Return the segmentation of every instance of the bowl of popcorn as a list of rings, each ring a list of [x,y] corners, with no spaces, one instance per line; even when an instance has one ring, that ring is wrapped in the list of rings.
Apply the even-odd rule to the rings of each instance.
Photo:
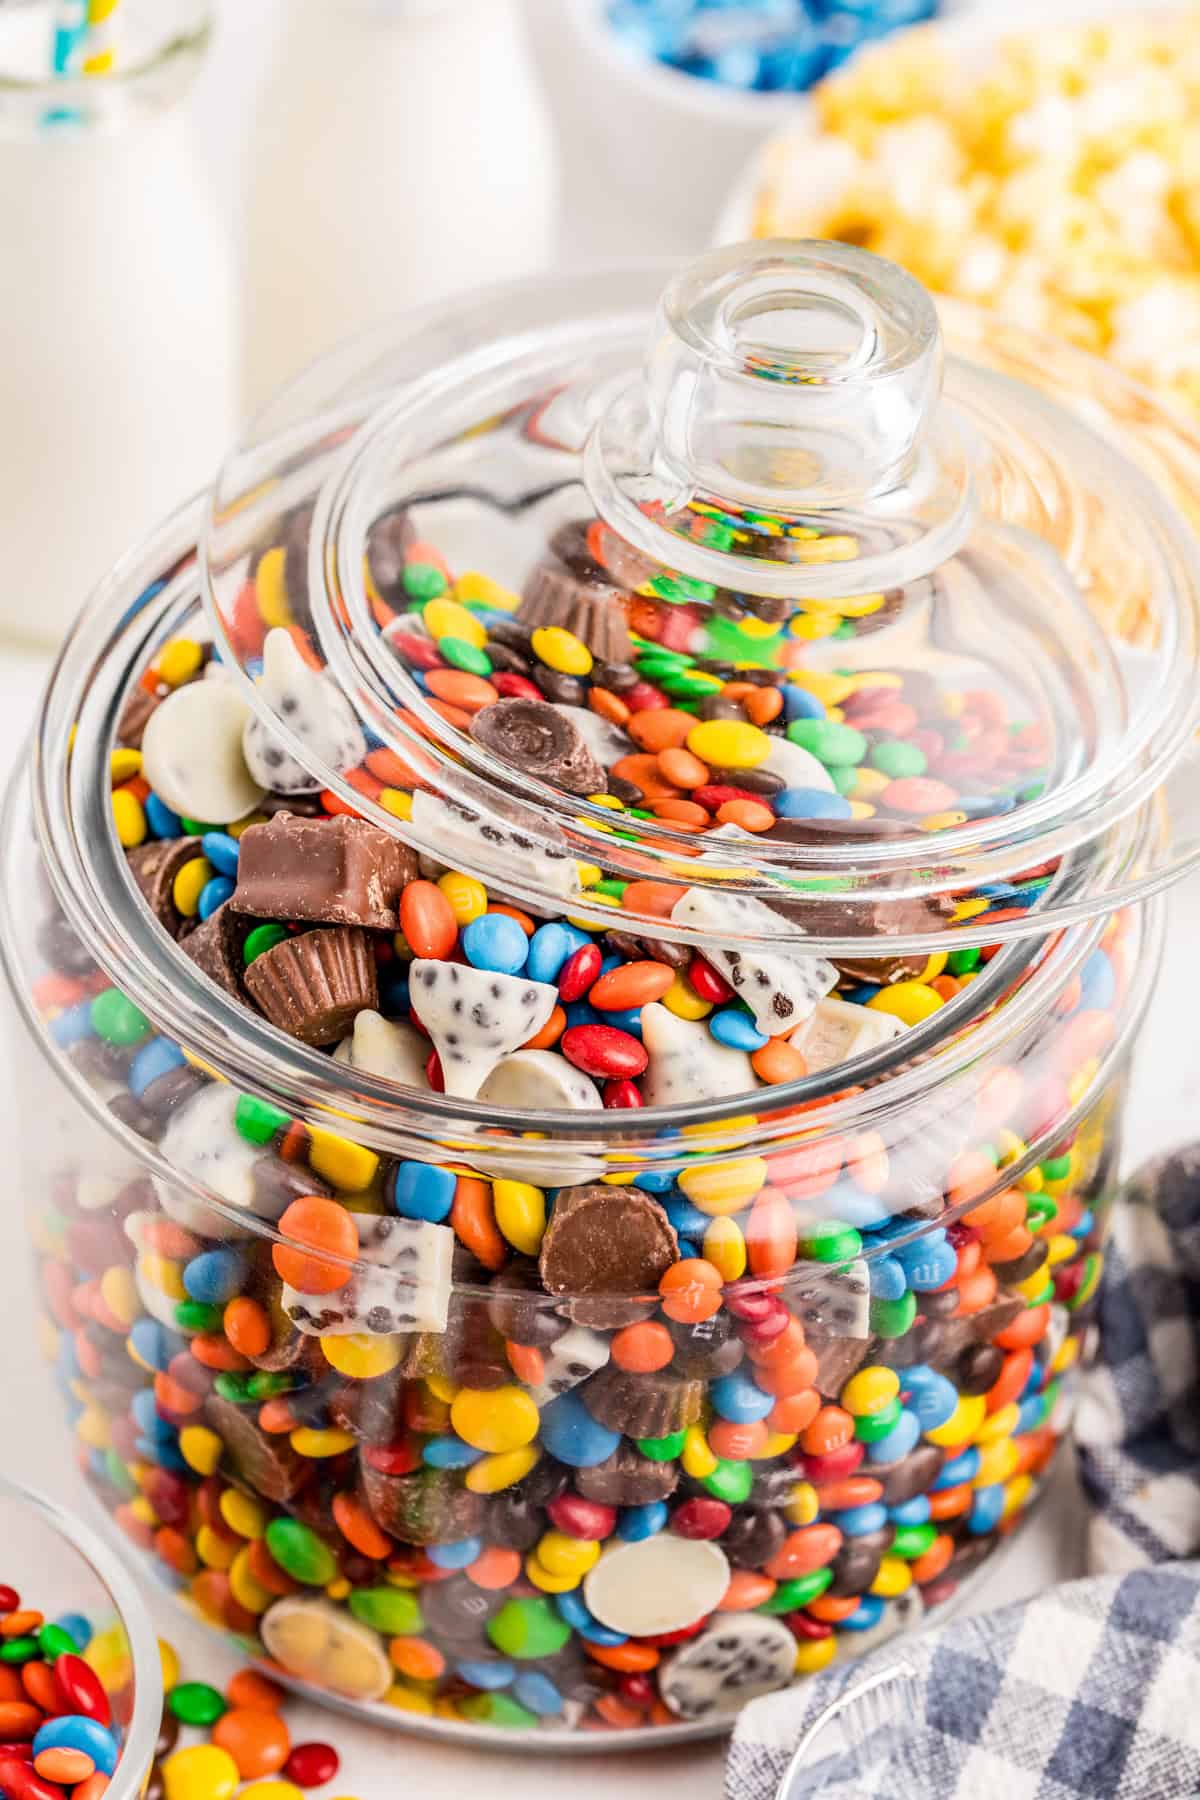
[[[977,17],[923,27],[871,48],[816,89],[806,110],[760,152],[725,210],[720,237],[829,237],[861,245],[902,264],[937,293],[990,308],[1012,323],[1108,357],[1127,374],[1200,415],[1200,11],[1193,6],[1099,7],[1093,5],[1057,5],[1050,29],[1037,14],[1007,12],[1002,32]]]

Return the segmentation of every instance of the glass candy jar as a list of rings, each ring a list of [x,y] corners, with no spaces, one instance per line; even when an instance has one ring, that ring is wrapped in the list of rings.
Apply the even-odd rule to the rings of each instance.
[[[5,817],[4,940],[24,1096],[23,1179],[58,1372],[88,1483],[150,1565],[203,1615],[298,1684],[409,1730],[583,1748],[716,1732],[743,1701],[916,1626],[1020,1527],[1062,1440],[1101,1269],[1131,1051],[1162,950],[1161,888],[1197,855],[1186,783],[1169,782],[1196,727],[1197,568],[1191,537],[1121,420],[1152,405],[1086,358],[984,333],[944,372],[929,298],[889,264],[841,246],[781,243],[718,252],[661,286],[659,270],[501,290],[341,352],[268,409],[215,486],[113,573],[64,649]],[[1156,469],[1190,467],[1187,430],[1150,411]]]

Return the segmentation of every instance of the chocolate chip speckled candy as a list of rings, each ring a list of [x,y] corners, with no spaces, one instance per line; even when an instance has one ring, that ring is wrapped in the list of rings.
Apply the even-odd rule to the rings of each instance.
[[[439,1332],[446,1328],[451,1291],[454,1233],[448,1226],[399,1217],[359,1215],[358,1223],[360,1267],[343,1288],[322,1297],[302,1294],[284,1284],[282,1307],[297,1329],[309,1336],[356,1335],[388,1336],[414,1331]]]
[[[758,1085],[748,1052],[718,1043],[702,1021],[684,1019],[655,1001],[642,1007],[642,1039],[651,1061],[641,1083],[645,1106],[666,1106],[693,1103],[699,1095],[711,1098],[744,1094]]]
[[[549,1294],[571,1296],[571,1314],[578,1322],[602,1326],[626,1320],[631,1297],[654,1295],[663,1274],[679,1258],[677,1237],[662,1207],[639,1189],[596,1184],[562,1189],[559,1194],[541,1245],[539,1267],[544,1287]],[[591,1296],[613,1296],[613,1300],[591,1300]]]
[[[288,631],[278,626],[267,633],[263,648],[263,671],[257,690],[270,711],[283,720],[293,733],[303,741],[313,766],[331,766],[340,773],[359,765],[366,753],[366,742],[349,703],[329,677],[308,665]],[[249,774],[264,788],[280,794],[318,793],[323,785],[287,750],[269,724],[255,713],[247,721],[241,743]]]
[[[348,1699],[364,1702],[380,1699],[392,1684],[393,1671],[379,1634],[327,1600],[306,1595],[278,1599],[261,1618],[259,1627],[267,1652],[282,1669],[298,1679],[323,1687]]]
[[[837,970],[825,959],[756,950],[706,945],[705,956],[750,1008],[760,1030],[769,1036],[777,1035],[808,1019],[818,1003],[836,984]],[[767,939],[777,933],[777,919],[768,906],[745,895],[719,893],[693,888],[686,890],[671,910],[674,921],[704,928],[718,935],[750,930]]]
[[[812,1329],[829,1337],[867,1339],[870,1335],[870,1282],[865,1259],[859,1258],[847,1264],[823,1268],[810,1264],[804,1266],[797,1275],[795,1289],[787,1294],[790,1308],[807,1330]]]
[[[242,818],[254,809],[266,790],[251,777],[242,752],[242,736],[251,711],[227,676],[189,682],[170,693],[147,720],[142,741],[142,774],[159,798],[181,816],[222,825]]]
[[[530,1395],[539,1409],[561,1394],[572,1390],[604,1368],[610,1360],[609,1342],[607,1338],[581,1325],[571,1327],[552,1344],[542,1351],[544,1374],[541,1382],[529,1388]]]
[[[681,1718],[692,1720],[734,1713],[749,1700],[787,1685],[793,1678],[797,1643],[782,1620],[746,1613],[730,1613],[673,1652],[658,1672],[659,1691],[665,1704]]]
[[[578,893],[577,867],[561,832],[548,821],[540,824],[536,838],[518,819],[503,825],[458,802],[451,802],[420,788],[413,795],[412,822],[419,834],[436,847],[437,855],[449,866],[472,868],[482,865],[496,872],[516,868],[528,870],[530,881],[563,898]]]
[[[241,1136],[235,1125],[239,1094],[225,1083],[211,1083],[192,1096],[172,1116],[160,1142],[160,1152],[168,1164],[231,1207],[250,1214],[257,1212],[254,1170],[263,1152]],[[164,1211],[177,1223],[205,1237],[225,1239],[251,1235],[251,1227],[220,1215],[209,1205],[189,1196],[184,1188],[154,1176],[154,1187]]]
[[[893,1015],[872,1010],[827,996],[818,1003],[808,1024],[791,1041],[804,1057],[810,1073],[816,1073],[882,1047],[900,1035],[906,1027]]]
[[[514,1052],[547,1023],[557,1002],[557,990],[548,983],[447,962],[417,958],[410,967],[410,989],[413,1008],[435,1044],[440,1058],[446,1093],[473,1099],[496,1065]]]
[[[608,1547],[584,1579],[584,1600],[593,1616],[611,1629],[635,1636],[650,1636],[680,1630],[711,1613],[725,1593],[729,1578],[729,1561],[716,1542],[681,1538],[666,1531],[645,1540]]]

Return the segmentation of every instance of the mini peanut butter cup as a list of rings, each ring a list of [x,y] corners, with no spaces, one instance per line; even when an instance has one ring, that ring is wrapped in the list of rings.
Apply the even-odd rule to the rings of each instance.
[[[303,1042],[317,1046],[338,1042],[349,1032],[359,1011],[378,1008],[377,966],[365,933],[357,927],[318,930],[287,939],[255,958],[244,974],[246,989],[272,1024]]]

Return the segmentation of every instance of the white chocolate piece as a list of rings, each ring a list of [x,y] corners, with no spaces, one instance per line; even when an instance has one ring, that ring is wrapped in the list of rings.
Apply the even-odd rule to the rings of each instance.
[[[830,996],[820,1001],[806,1027],[790,1040],[804,1057],[810,1074],[837,1066],[850,1059],[881,1047],[899,1036],[906,1028],[899,1018]]]
[[[496,1066],[548,1023],[558,999],[557,989],[548,983],[448,962],[418,959],[410,967],[411,1005],[439,1051],[446,1094],[473,1099]]]
[[[389,1021],[372,1009],[364,1009],[356,1015],[353,1033],[341,1042],[334,1054],[334,1059],[377,1077],[408,1087],[425,1088],[425,1065],[428,1053],[426,1042],[412,1026],[402,1021]]]
[[[499,876],[505,867],[528,870],[531,881],[562,897],[575,897],[579,891],[575,860],[566,848],[546,843],[555,829],[544,825],[537,840],[521,829],[456,802],[450,802],[422,788],[413,794],[412,823],[418,833],[434,844],[446,867],[472,869],[482,864],[486,870]]]
[[[713,1612],[729,1585],[729,1564],[725,1554],[714,1541],[686,1539],[664,1532],[650,1538],[608,1548],[584,1579],[583,1598],[590,1612],[603,1625],[632,1636],[652,1636],[682,1629]]]
[[[276,1600],[258,1622],[263,1642],[271,1658],[290,1675],[357,1702],[380,1700],[391,1685],[394,1672],[379,1634],[330,1601],[310,1595],[294,1595]]]
[[[507,1057],[495,1067],[479,1090],[477,1097],[488,1103],[525,1110],[602,1110],[602,1101],[594,1083],[557,1052],[550,1050],[520,1050]]]
[[[786,737],[772,737],[770,751],[760,767],[780,777],[788,787],[806,788],[824,792],[836,792],[834,782],[825,766],[810,752]]]
[[[721,1616],[696,1637],[685,1642],[659,1669],[658,1684],[663,1701],[680,1717],[690,1720],[735,1713],[748,1701],[787,1685],[795,1676],[796,1640],[781,1619],[752,1613],[732,1612]]]
[[[610,1358],[609,1342],[605,1337],[582,1326],[573,1326],[562,1337],[541,1352],[544,1369],[543,1381],[527,1390],[539,1409],[561,1394],[570,1391],[606,1365]]]
[[[452,1281],[452,1262],[455,1239],[451,1228],[430,1222],[390,1216],[357,1215],[360,1263],[374,1266],[358,1269],[344,1288],[325,1295],[307,1295],[284,1283],[281,1300],[283,1310],[299,1332],[312,1337],[362,1335],[385,1337],[415,1331],[442,1332],[446,1329]]]
[[[825,959],[791,953],[717,947],[706,944],[703,955],[725,978],[751,1010],[759,1030],[769,1036],[780,1035],[810,1017],[818,1001],[836,985],[838,971]],[[719,936],[737,935],[749,929],[766,938],[780,934],[780,919],[764,903],[745,895],[688,888],[672,908],[673,921],[699,926]]]
[[[642,1008],[643,1044],[651,1060],[642,1081],[643,1100],[646,1106],[664,1106],[723,1096],[733,1096],[751,1091],[759,1085],[747,1052],[717,1042],[702,1021],[683,1019],[655,1001]]]
[[[225,824],[240,819],[257,807],[266,790],[250,776],[241,745],[250,710],[228,678],[191,682],[168,695],[150,716],[142,740],[142,773],[152,789],[166,805],[185,817],[213,824]]]
[[[189,1098],[173,1115],[159,1144],[164,1161],[229,1205],[251,1214],[258,1213],[253,1169],[266,1153],[261,1146],[247,1142],[236,1130],[237,1091],[224,1082],[207,1085]],[[154,1185],[164,1211],[186,1229],[210,1238],[230,1239],[252,1235],[249,1225],[245,1229],[156,1175]]]
[[[314,760],[342,772],[359,765],[366,753],[366,741],[351,707],[332,680],[306,663],[289,631],[277,626],[268,633],[263,648],[263,673],[257,688],[269,707],[312,751]],[[265,788],[281,794],[319,793],[324,783],[316,778],[284,747],[265,720],[254,714],[246,722],[242,743],[244,758],[251,775]]]

